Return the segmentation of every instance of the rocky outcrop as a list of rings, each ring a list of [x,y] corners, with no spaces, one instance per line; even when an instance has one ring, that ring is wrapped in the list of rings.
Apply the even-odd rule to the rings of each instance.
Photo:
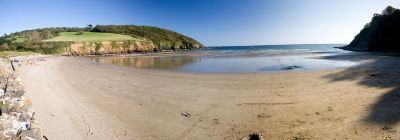
[[[34,115],[35,113],[31,108],[32,104],[31,100],[23,96],[25,92],[21,82],[21,78],[16,75],[14,65],[17,64],[19,65],[22,62],[20,58],[10,58],[10,61],[2,59],[0,61],[0,109],[1,107],[0,116],[0,140],[41,140],[43,136],[40,128],[37,123],[35,123]],[[36,59],[45,60],[41,58],[33,58],[28,61],[35,59],[36,62]]]
[[[152,42],[148,41],[142,41],[136,40],[134,41],[118,41],[90,42],[83,42],[71,43],[69,47],[65,48],[64,55],[89,55],[108,54],[121,54],[125,53],[142,52],[148,52],[157,51],[157,49]]]
[[[359,51],[383,51],[400,52],[400,10],[389,6],[380,14],[375,14],[371,22],[366,25],[348,46],[342,48],[346,50]]]

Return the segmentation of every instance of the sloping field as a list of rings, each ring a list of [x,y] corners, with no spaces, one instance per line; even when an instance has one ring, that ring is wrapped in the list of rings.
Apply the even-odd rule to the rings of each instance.
[[[48,42],[64,41],[83,42],[88,42],[107,41],[118,41],[133,40],[137,40],[131,36],[118,34],[111,33],[107,33],[89,32],[85,32],[81,35],[77,35],[77,32],[61,32],[59,35],[59,36],[49,39],[43,41]]]

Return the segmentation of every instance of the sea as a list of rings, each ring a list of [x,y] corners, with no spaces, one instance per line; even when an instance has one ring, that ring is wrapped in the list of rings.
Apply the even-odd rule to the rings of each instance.
[[[167,53],[126,56],[102,56],[90,57],[91,60],[103,64],[110,64],[130,67],[144,69],[150,69],[172,71],[179,72],[202,73],[254,73],[275,72],[300,71],[321,70],[343,68],[354,66],[358,64],[358,62],[344,59],[332,59],[342,56],[350,55],[355,53],[337,48],[346,45],[344,44],[296,44],[294,45],[265,45],[243,46],[226,46],[208,47],[204,49],[188,51],[182,51],[171,53]]]

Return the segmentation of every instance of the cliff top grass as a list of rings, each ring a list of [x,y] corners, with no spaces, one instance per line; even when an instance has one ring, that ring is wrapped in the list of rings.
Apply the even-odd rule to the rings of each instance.
[[[79,42],[89,42],[108,41],[120,41],[133,40],[137,40],[131,36],[118,34],[113,33],[109,33],[89,32],[62,32],[58,34],[60,35],[59,36],[45,40],[43,41],[46,42],[60,42],[64,41]]]

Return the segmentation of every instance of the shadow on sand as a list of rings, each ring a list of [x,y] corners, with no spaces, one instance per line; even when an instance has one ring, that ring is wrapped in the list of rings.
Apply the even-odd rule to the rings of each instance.
[[[389,88],[390,90],[379,98],[377,102],[373,104],[368,115],[364,120],[368,123],[383,124],[389,124],[387,125],[398,123],[400,120],[400,58],[398,55],[377,53],[352,53],[349,54],[322,57],[319,59],[337,60],[356,61],[361,62],[360,65],[354,67],[348,68],[343,71],[328,75],[323,78],[330,78],[331,82],[344,81],[358,81],[358,84],[364,86],[380,88]]]

